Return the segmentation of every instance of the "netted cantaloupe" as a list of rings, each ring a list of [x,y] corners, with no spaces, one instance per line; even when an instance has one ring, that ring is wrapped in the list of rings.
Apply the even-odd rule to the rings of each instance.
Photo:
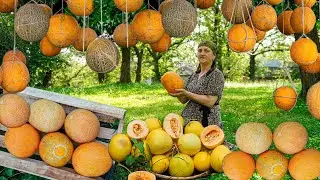
[[[158,9],[161,14],[162,14],[163,10],[170,6],[172,4],[173,0],[166,0],[164,1],[160,4],[159,9]]]
[[[17,0],[0,0],[0,12],[2,13],[6,13],[13,12],[16,6],[17,7],[19,3],[19,1]]]
[[[17,50],[13,50],[7,51],[3,57],[3,63],[9,61],[20,61],[24,63],[25,65],[26,63],[26,58],[22,51],[15,49]]]
[[[52,16],[51,15],[49,28],[47,33],[47,37],[51,44],[57,47],[64,48],[62,47],[67,47],[71,45],[76,41],[78,37],[78,33],[80,29],[77,20],[73,17],[69,15],[63,14],[56,14]]]
[[[52,132],[54,133],[49,133],[44,136],[41,140],[39,146],[39,154],[42,160],[51,166],[56,167],[61,167],[65,165],[71,160],[74,148],[72,143],[70,139],[64,134],[59,132]]]
[[[130,122],[127,127],[127,133],[130,138],[135,139],[145,139],[147,136],[149,132],[148,126],[147,125],[144,121],[140,120],[134,120]]]
[[[173,145],[173,141],[171,138],[164,130],[160,129],[156,129],[149,133],[146,139],[146,141],[150,149],[150,152],[154,155],[159,155],[163,154],[167,152],[171,149]]]
[[[242,124],[237,130],[236,133],[236,138],[235,136],[236,143],[240,150],[250,154],[260,154],[265,151],[268,150],[272,142],[272,133],[269,127],[263,123],[250,122]]]
[[[77,40],[75,41],[73,45],[75,49],[77,49],[79,51],[85,51],[91,42],[97,38],[97,34],[96,33],[93,29],[89,28],[83,28],[79,31]]]
[[[264,39],[265,35],[266,35],[266,31],[262,31],[254,27],[251,20],[249,19],[246,23],[247,26],[251,27],[251,29],[253,29],[256,36],[256,42],[258,42]]]
[[[44,37],[40,42],[40,51],[41,51],[43,55],[50,57],[56,56],[57,55],[61,52],[61,48],[53,46],[48,40],[47,37]]]
[[[192,133],[187,133],[189,134],[184,134],[179,137],[177,144],[180,153],[186,154],[190,156],[193,156],[199,152],[200,152],[201,148],[201,143],[200,138],[196,135]]]
[[[253,7],[252,0],[223,0],[221,8],[222,13],[225,19],[233,24],[240,24],[245,22],[249,19],[249,15],[251,14]],[[232,21],[231,19],[232,17]]]
[[[15,15],[14,22],[14,27],[15,31],[20,38],[26,41],[33,42],[39,41],[47,34],[49,26],[49,19],[50,17],[45,13],[44,9],[40,5],[31,3],[28,3],[19,8],[19,9]]]
[[[281,153],[275,150],[269,150],[259,155],[256,161],[256,168],[259,175],[266,179],[280,180],[286,174],[288,165],[288,161],[285,156]]]
[[[255,170],[255,161],[253,157],[251,155],[241,151],[235,151],[226,155],[223,160],[223,164],[222,166],[224,174],[230,179],[245,180],[247,180],[251,178]]]
[[[143,0],[114,0],[114,2],[117,8],[121,10],[123,12],[134,12],[140,9],[142,6],[144,2]]]
[[[180,75],[175,72],[171,71],[170,72],[166,72],[166,73],[162,75],[161,80],[160,78],[161,83],[165,89],[166,89],[168,93],[175,93],[175,89],[183,89],[184,87],[184,81],[180,76]]]
[[[296,34],[297,33],[302,33],[304,32],[306,34],[310,32],[314,27],[316,22],[316,18],[315,14],[310,7],[297,7],[293,12],[291,16],[290,22],[292,27]]]
[[[196,9],[192,4],[187,1],[183,0],[175,0],[163,10],[162,15],[162,20],[163,26],[166,32],[172,37],[184,37],[190,35],[194,30],[196,26],[197,22],[197,14]]]
[[[274,91],[274,102],[277,108],[287,111],[289,111],[294,108],[295,104],[296,106],[297,98],[298,95],[295,89],[291,87],[287,86],[282,86],[278,88]]]
[[[157,11],[148,9],[142,11],[135,15],[134,20],[133,18],[132,24],[133,30],[137,39],[142,42],[145,43],[153,43],[159,41],[163,35],[165,31],[162,22],[162,17],[160,13]]]
[[[64,128],[67,135],[74,141],[78,143],[84,143],[92,141],[97,137],[100,131],[100,123],[96,115],[90,111],[83,109],[75,109],[67,115],[67,116],[64,123]]]
[[[310,180],[315,179],[320,176],[320,152],[316,149],[306,149],[296,154],[291,158],[289,162],[288,169],[290,174],[293,178],[299,180],[297,179]]]
[[[53,15],[52,9],[46,4],[39,4],[43,9],[44,10],[46,15],[50,17],[49,18]]]
[[[89,67],[94,71],[100,73],[105,73],[113,71],[117,66],[119,62],[119,51],[114,43],[110,40],[102,38],[96,38],[95,40],[90,43],[87,49],[86,57],[86,61]]]
[[[267,31],[273,29],[277,23],[277,15],[275,10],[272,6],[264,4],[262,5],[256,6],[251,15],[252,15],[252,20],[254,27],[255,27],[262,31]]]
[[[318,52],[316,43],[314,43],[311,39],[307,38],[300,38],[291,45],[290,50],[290,55],[292,60],[299,65],[308,65],[313,63],[317,60]]]
[[[256,42],[256,37],[254,32],[250,27],[245,24],[235,24],[229,29],[228,34],[228,44],[230,48],[234,51],[239,52],[246,52],[252,50]]]
[[[192,175],[194,171],[194,163],[192,158],[186,154],[178,153],[173,157],[171,158],[169,166],[169,174],[174,177],[187,177]]]
[[[167,156],[163,155],[156,155],[152,157],[151,163],[152,171],[156,173],[160,173],[160,174],[165,172],[168,169],[169,165],[170,161],[169,163],[169,158]]]
[[[29,123],[34,127],[40,131],[42,132],[46,132],[47,133],[56,131],[60,129],[63,125],[65,121],[66,115],[66,114],[62,106],[59,104],[50,100],[45,99],[41,99],[32,103],[30,107],[30,114]]]
[[[111,169],[112,165],[112,160],[109,154],[107,146],[99,142],[89,142],[91,143],[86,143],[82,144],[76,148],[72,156],[72,164],[75,171],[81,175],[91,177],[97,177],[102,175],[106,173]]]
[[[274,131],[273,136],[273,140],[276,147],[280,152],[287,154],[294,154],[299,152],[304,149],[307,143],[308,139],[308,133],[305,127],[301,124],[297,122],[284,122],[277,126],[277,127]]]
[[[312,8],[315,4],[317,1],[315,0],[294,0],[295,4],[299,5],[297,6],[302,6],[302,2],[303,4],[303,6],[308,6],[306,7]]]
[[[87,16],[91,15],[94,10],[94,1],[92,0],[68,0],[68,7],[71,13],[77,16]]]
[[[195,169],[200,172],[202,172],[206,171],[210,169],[210,154],[206,151],[202,151],[198,153],[193,157]]]
[[[222,144],[224,142],[225,138],[224,132],[223,131],[219,126],[215,125],[210,125],[206,127],[205,127],[201,133],[200,136],[201,141],[204,146],[209,149],[213,149],[218,146]]]
[[[148,118],[145,120],[145,124],[146,123],[150,133],[151,131],[156,129],[160,129],[162,128],[161,123],[161,121],[159,119],[155,118]]]
[[[7,61],[2,64],[3,75],[2,88],[6,91],[10,93],[16,93],[22,91],[27,87],[30,80],[30,76],[29,71],[25,64],[19,61]]]
[[[201,132],[202,132],[204,128],[202,124],[198,121],[191,121],[185,126],[184,131],[185,134],[189,133],[193,133],[197,135],[199,138],[201,134]]]
[[[158,41],[154,43],[151,43],[150,45],[153,51],[156,52],[166,52],[169,48],[171,44],[171,37],[165,32],[162,38]]]
[[[4,94],[0,99],[0,123],[9,128],[18,127],[28,122],[30,114],[30,109],[29,105],[24,98],[16,94]]]
[[[128,180],[156,180],[156,176],[153,174],[147,171],[134,171],[136,172],[131,172],[128,176]]]
[[[307,93],[307,99],[306,101],[308,108],[309,111],[312,116],[317,119],[320,120],[320,82],[317,83],[311,86]]]
[[[197,2],[196,3],[198,8],[202,9],[206,9],[211,7],[215,4],[216,0],[197,0]]]
[[[130,153],[132,148],[132,144],[128,136],[123,134],[116,134],[116,135],[112,137],[108,147],[109,153],[112,159],[117,162],[121,162],[125,160],[125,159]]]
[[[170,138],[177,139],[183,135],[183,128],[184,122],[183,117],[175,113],[168,113],[164,119],[163,124],[163,129],[172,137]]]
[[[38,131],[33,127],[29,124],[24,124],[24,125],[14,128],[8,128],[7,132],[5,133],[5,137],[4,142],[8,151],[13,155],[16,157],[21,158],[27,158],[31,156],[37,151],[39,144],[40,140],[40,136]]]
[[[136,45],[137,44],[137,40],[135,36],[132,24],[119,24],[115,29],[113,34],[113,38],[116,44],[122,47],[131,47]]]
[[[290,35],[295,33],[295,32],[292,27],[291,24],[291,16],[293,12],[292,10],[287,10],[285,11],[284,11],[278,15],[277,20],[277,25],[280,32],[286,35]]]
[[[267,1],[270,5],[274,5],[275,6],[280,4],[283,0],[267,0]]]
[[[223,145],[219,145],[214,149],[212,150],[210,159],[211,163],[210,163],[212,168],[217,172],[223,172],[222,165],[224,157],[231,152],[227,146]]]
[[[309,65],[302,65],[300,66],[302,70],[303,71],[309,73],[320,73],[320,55],[318,54],[317,60],[313,63]]]

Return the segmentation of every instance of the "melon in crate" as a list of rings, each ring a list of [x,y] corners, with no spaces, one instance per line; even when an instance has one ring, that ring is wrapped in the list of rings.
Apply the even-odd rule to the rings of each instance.
[[[19,50],[16,49],[14,50],[7,51],[3,57],[3,63],[9,61],[20,61],[24,63],[25,65],[26,63],[26,58],[24,54],[24,53]]]
[[[26,65],[23,63],[19,61],[7,61],[9,62],[5,62],[2,64],[3,78],[2,83],[1,85],[4,90],[10,93],[16,93],[21,91],[25,89],[28,85],[30,80],[30,76],[29,71]]]
[[[94,10],[94,0],[68,0],[67,3],[68,3],[68,7],[72,14],[76,15],[77,16],[87,16],[91,15]]]
[[[85,51],[91,42],[97,38],[97,34],[96,33],[93,29],[89,28],[86,28],[79,30],[78,36],[76,41],[75,41],[73,45],[75,49],[77,49],[79,51]]]

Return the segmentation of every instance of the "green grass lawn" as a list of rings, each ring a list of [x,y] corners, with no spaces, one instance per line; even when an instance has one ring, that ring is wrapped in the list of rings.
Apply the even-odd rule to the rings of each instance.
[[[248,122],[261,122],[265,123],[270,127],[272,131],[281,123],[287,121],[297,121],[304,125],[308,131],[310,137],[306,148],[313,148],[320,149],[320,121],[313,118],[309,113],[305,103],[300,97],[294,109],[289,112],[282,111],[276,108],[273,102],[273,90],[278,85],[270,83],[244,84],[226,83],[223,97],[221,102],[222,118],[224,125],[224,130],[228,142],[235,143],[235,134],[238,127],[242,124]],[[126,124],[132,120],[137,119],[145,119],[151,117],[156,117],[162,120],[169,113],[181,113],[184,107],[176,98],[170,97],[160,84],[151,85],[139,84],[130,84],[126,85],[113,84],[95,87],[83,88],[77,88],[49,89],[52,91],[106,104],[126,109],[127,111],[125,121]],[[225,175],[219,175],[211,176],[210,179],[227,179]],[[252,179],[261,179],[256,173]],[[288,175],[284,179],[291,179]],[[275,148],[273,144],[271,148]]]

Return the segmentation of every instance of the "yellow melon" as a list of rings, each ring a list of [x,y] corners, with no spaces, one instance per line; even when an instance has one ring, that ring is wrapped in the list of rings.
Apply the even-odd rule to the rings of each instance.
[[[147,135],[146,141],[150,149],[150,152],[155,155],[159,155],[163,154],[167,152],[171,149],[173,145],[173,141],[171,138],[164,130],[160,129],[157,129],[152,131]]]
[[[200,151],[202,152],[199,152],[193,157],[195,169],[199,171],[200,172],[206,171],[210,169],[210,155],[209,153],[205,151]]]
[[[223,145],[220,145],[213,149],[211,153],[210,163],[212,168],[216,171],[221,173],[222,171],[223,173],[222,165],[224,157],[231,152],[227,146]]]
[[[169,165],[170,161],[169,163],[169,158],[164,155],[157,155],[153,156],[151,161],[152,171],[156,173],[160,173],[160,174],[165,172],[168,169]]]
[[[178,153],[173,157],[171,158],[169,166],[169,173],[171,176],[178,177],[187,177],[192,175],[194,171],[194,164],[193,159],[189,156],[185,154]]]
[[[184,134],[179,137],[177,145],[178,145],[179,152],[180,152],[187,155],[192,156],[193,156],[198,153],[201,149],[201,143],[200,138],[196,135],[192,133],[187,133],[189,134]]]
[[[151,131],[156,129],[160,129],[162,128],[160,120],[156,118],[148,118],[145,120],[145,124],[146,123],[149,130],[150,133]]]
[[[200,122],[198,121],[191,121],[185,126],[184,131],[185,134],[189,133],[193,133],[197,135],[199,138],[201,134],[201,132],[202,132],[204,128]]]
[[[130,154],[132,147],[131,141],[130,141],[129,137],[123,134],[116,134],[116,135],[112,137],[108,147],[109,153],[112,159],[117,162],[120,162],[124,161],[126,157]]]
[[[290,55],[292,60],[299,65],[308,65],[314,63],[317,59],[318,53],[317,46],[311,39],[307,38],[301,38],[299,39],[293,43],[290,49]]]
[[[311,86],[307,93],[306,104],[307,102],[308,109],[312,116],[317,119],[320,120],[320,82],[317,83]]]

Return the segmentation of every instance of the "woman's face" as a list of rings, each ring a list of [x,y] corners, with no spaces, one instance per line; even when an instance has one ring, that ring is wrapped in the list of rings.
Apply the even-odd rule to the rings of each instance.
[[[213,53],[211,49],[205,46],[200,46],[198,49],[197,56],[200,64],[207,64],[211,63],[215,59],[215,55]]]

